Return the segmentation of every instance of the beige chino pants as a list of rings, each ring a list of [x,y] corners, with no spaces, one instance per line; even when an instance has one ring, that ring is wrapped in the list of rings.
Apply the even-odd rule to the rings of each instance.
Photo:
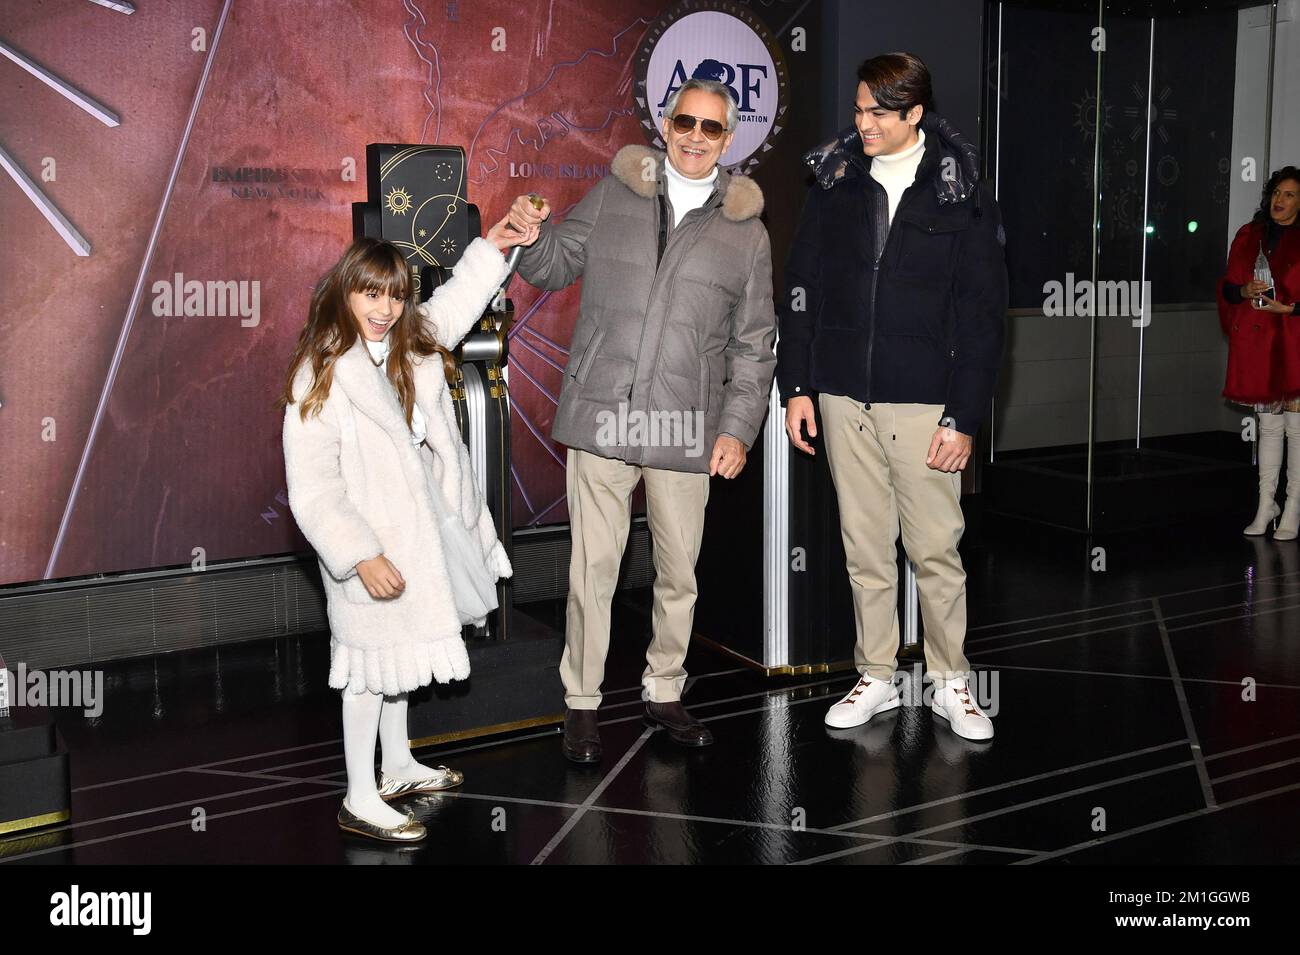
[[[648,698],[657,703],[679,701],[687,675],[683,665],[687,653],[697,592],[695,566],[700,550],[710,475],[641,467],[579,450],[568,450],[566,484],[571,523],[572,549],[566,619],[566,644],[560,667],[567,708],[596,710],[601,700],[600,690],[610,639],[611,604],[629,531],[632,494],[639,480],[645,480],[648,524],[652,536],[655,577],[653,592],[652,637],[642,681]]]
[[[825,446],[839,507],[842,537],[854,603],[856,630],[855,662],[860,673],[882,681],[893,679],[900,636],[897,614],[897,563],[895,543],[900,534],[908,557],[916,566],[927,670],[939,688],[949,679],[964,676],[970,667],[963,651],[966,626],[965,574],[957,548],[965,526],[960,503],[961,474],[938,471],[926,466],[926,456],[943,410],[942,405],[873,403],[869,410],[851,397],[821,394],[819,400]]]

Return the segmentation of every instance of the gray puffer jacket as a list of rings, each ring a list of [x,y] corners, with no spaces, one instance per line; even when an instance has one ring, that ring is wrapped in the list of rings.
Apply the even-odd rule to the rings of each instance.
[[[667,232],[662,262],[657,266],[661,207],[670,226],[673,217],[664,182],[665,154],[642,146],[626,146],[615,155],[610,174],[590,191],[561,222],[545,224],[537,241],[521,256],[519,274],[542,289],[559,289],[583,278],[581,302],[551,437],[567,446],[643,466],[689,472],[707,472],[716,436],[726,432],[752,448],[766,413],[775,364],[770,242],[760,218],[763,195],[754,181],[719,170],[714,191],[703,207],[689,212]]]

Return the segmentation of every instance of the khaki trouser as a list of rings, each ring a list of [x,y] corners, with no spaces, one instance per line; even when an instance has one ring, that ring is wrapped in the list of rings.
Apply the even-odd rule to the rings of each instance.
[[[965,526],[960,504],[960,472],[948,473],[928,468],[925,458],[943,412],[942,405],[873,403],[869,410],[850,397],[822,394],[818,397],[825,443],[839,508],[842,537],[854,603],[856,628],[855,662],[860,673],[881,680],[893,679],[900,636],[897,614],[897,560],[895,543],[901,531],[905,553],[916,566],[927,670],[938,686],[970,669],[963,651],[966,623],[965,575],[957,547]]]
[[[631,499],[638,480],[645,479],[648,523],[652,538],[655,579],[653,591],[652,637],[642,681],[649,701],[670,702],[680,700],[687,674],[683,666],[692,629],[697,590],[694,567],[700,551],[710,475],[641,467],[578,450],[568,450],[566,482],[571,524],[572,551],[566,621],[566,644],[560,667],[566,705],[572,709],[596,709],[601,701],[600,689],[610,638],[611,603],[630,525]]]

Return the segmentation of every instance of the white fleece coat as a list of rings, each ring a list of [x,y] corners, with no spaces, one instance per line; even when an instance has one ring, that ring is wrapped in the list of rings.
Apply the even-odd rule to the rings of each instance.
[[[331,391],[319,413],[302,422],[298,403],[310,387],[310,367],[300,368],[293,385],[294,403],[286,407],[283,436],[289,504],[297,524],[319,557],[332,636],[329,686],[354,692],[403,693],[430,683],[467,678],[470,666],[447,572],[430,489],[434,481],[451,511],[458,513],[483,551],[488,569],[498,577],[510,577],[511,568],[477,484],[457,425],[439,354],[413,360],[415,399],[428,424],[425,444],[414,446],[398,397],[383,368],[375,365],[361,338],[336,361]],[[406,318],[419,318],[438,343],[452,349],[478,320],[506,273],[505,257],[488,241],[477,238],[466,250],[450,280]],[[356,563],[384,554],[406,579],[405,592],[393,599],[373,600],[356,571]]]

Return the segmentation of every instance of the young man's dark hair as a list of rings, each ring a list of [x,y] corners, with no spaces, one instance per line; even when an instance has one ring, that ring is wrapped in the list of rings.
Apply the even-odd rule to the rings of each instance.
[[[898,112],[903,119],[910,109],[918,105],[929,111],[931,107],[932,95],[931,78],[928,68],[923,61],[910,53],[896,52],[876,56],[865,60],[857,69],[857,79],[868,86],[878,105]]]

